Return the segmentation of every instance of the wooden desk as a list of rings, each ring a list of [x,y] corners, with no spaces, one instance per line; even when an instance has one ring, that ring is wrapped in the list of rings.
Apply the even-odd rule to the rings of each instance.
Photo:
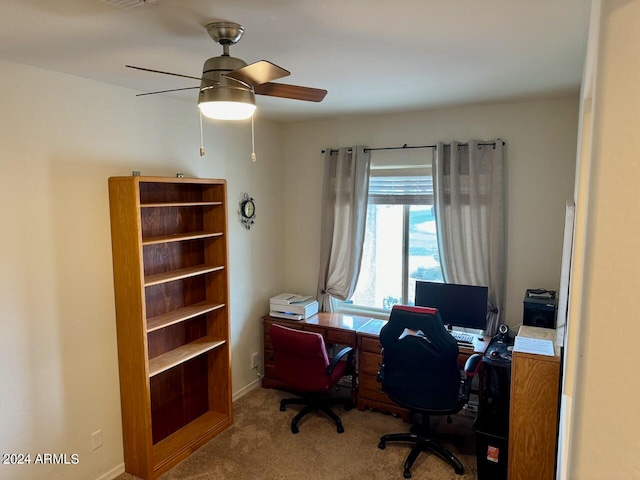
[[[357,342],[356,332],[372,319],[368,317],[325,312],[321,312],[311,317],[300,321],[283,319],[266,315],[262,317],[264,329],[264,376],[261,383],[264,388],[285,388],[286,385],[275,377],[274,364],[271,356],[273,351],[269,336],[269,327],[274,323],[291,328],[320,333],[327,344],[350,346],[354,351],[354,368],[356,356]],[[352,374],[352,391],[351,395],[355,404],[357,400],[357,376]]]
[[[291,328],[320,333],[327,344],[351,346],[357,355],[357,375],[352,375],[352,399],[360,411],[369,408],[400,415],[406,422],[408,418],[408,411],[398,406],[383,393],[376,377],[382,361],[379,334],[381,329],[388,321],[368,317],[335,313],[321,312],[309,318],[301,321],[288,320],[266,315],[262,317],[264,332],[264,376],[262,380],[262,388],[286,388],[286,384],[276,378],[273,361],[271,357],[273,351],[269,336],[269,327],[275,323]],[[475,353],[484,354],[489,344],[488,339],[482,341],[474,338],[474,349],[460,347],[458,362],[461,370],[469,357]]]
[[[384,320],[373,319],[357,330],[358,350],[358,378],[359,382],[357,400],[357,409],[362,410],[369,408],[401,415],[404,421],[408,421],[408,411],[398,406],[382,391],[381,386],[376,377],[382,363],[381,348],[379,340],[380,329],[388,322]],[[459,348],[458,364],[462,370],[468,358],[475,353],[484,354],[489,344],[489,338],[481,341],[476,336],[474,340],[473,349],[463,347]]]
[[[512,358],[509,429],[508,475],[509,480],[551,480],[555,478],[555,467],[558,426],[559,387],[560,377],[560,348],[555,346],[556,330],[536,327],[521,326],[517,335],[532,338],[553,340],[555,349],[554,357],[513,351]]]

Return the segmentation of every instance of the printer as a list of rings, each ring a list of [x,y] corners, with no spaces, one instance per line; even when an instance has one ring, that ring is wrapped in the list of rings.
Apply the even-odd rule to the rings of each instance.
[[[558,301],[556,291],[543,289],[527,289],[525,295],[523,302],[523,325],[552,329],[556,328],[556,321]]]
[[[302,320],[314,315],[318,312],[318,302],[310,296],[305,296],[287,293],[283,293],[270,299],[270,316],[292,320]]]

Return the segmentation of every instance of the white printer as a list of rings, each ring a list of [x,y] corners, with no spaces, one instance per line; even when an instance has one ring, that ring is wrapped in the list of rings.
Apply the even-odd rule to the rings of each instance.
[[[293,320],[303,320],[317,313],[318,311],[318,302],[310,296],[305,296],[287,293],[283,293],[270,299],[270,315],[275,317]]]

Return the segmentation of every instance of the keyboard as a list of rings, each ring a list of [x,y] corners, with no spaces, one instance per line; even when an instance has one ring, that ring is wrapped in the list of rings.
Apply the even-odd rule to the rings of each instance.
[[[450,331],[449,333],[453,336],[457,343],[460,344],[472,345],[473,343],[473,335],[466,333],[458,331]]]

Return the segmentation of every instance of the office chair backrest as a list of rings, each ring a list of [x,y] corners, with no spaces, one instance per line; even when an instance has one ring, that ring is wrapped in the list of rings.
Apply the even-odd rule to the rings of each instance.
[[[276,324],[272,324],[269,331],[271,344],[274,350],[275,375],[293,388],[305,391],[323,391],[331,388],[331,378],[327,376],[325,372],[329,362],[323,338],[319,333],[291,329]]]
[[[446,330],[437,309],[425,307],[412,307],[395,305],[392,310],[388,323],[380,331],[380,342],[383,348],[383,365],[381,369],[382,384],[384,390],[393,401],[407,408],[430,411],[435,413],[455,410],[459,402],[461,378],[458,363],[458,347],[455,340]]]

